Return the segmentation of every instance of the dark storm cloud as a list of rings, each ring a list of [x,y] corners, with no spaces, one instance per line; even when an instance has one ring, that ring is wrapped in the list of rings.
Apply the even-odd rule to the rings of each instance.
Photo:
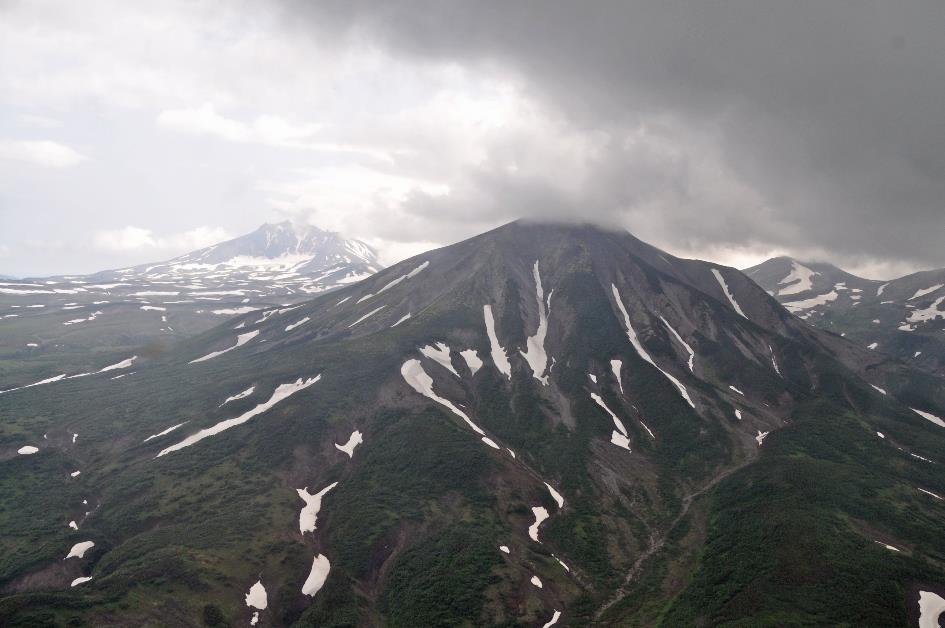
[[[533,184],[496,171],[472,173],[460,193],[449,202],[418,198],[412,211],[420,213],[494,212],[493,205],[520,203],[518,213],[541,215],[580,212],[609,222],[643,220],[654,233],[673,233],[690,243],[739,244],[752,237],[757,244],[945,266],[945,2],[909,2],[748,0],[737,2],[556,2],[545,0],[498,2],[346,0],[337,2],[287,3],[286,14],[324,37],[341,36],[381,46],[419,61],[453,61],[463,65],[499,68],[523,83],[534,98],[565,116],[574,127],[614,137],[595,157],[596,172],[585,179],[581,193],[550,198]],[[669,120],[676,153],[669,170],[645,163],[620,140],[623,131],[655,119]],[[703,151],[716,157],[728,180],[745,189],[699,198],[709,181],[693,186],[693,170],[704,166]]]

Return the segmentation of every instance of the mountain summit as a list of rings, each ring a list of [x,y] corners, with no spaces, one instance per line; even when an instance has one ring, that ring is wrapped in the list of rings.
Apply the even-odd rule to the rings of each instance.
[[[165,263],[172,268],[176,265],[197,264],[214,266],[219,265],[229,268],[267,268],[304,273],[327,270],[336,267],[345,269],[344,277],[351,277],[351,271],[356,270],[375,272],[380,268],[375,250],[359,240],[347,239],[334,232],[325,231],[315,226],[295,225],[289,221],[278,223],[265,223],[253,232],[231,240],[195,251]]]
[[[513,223],[465,241],[411,258],[363,280],[304,302],[246,313],[159,355],[142,355],[0,391],[0,414],[16,418],[0,440],[0,624],[34,624],[51,614],[76,623],[299,626],[608,625],[905,625],[916,620],[920,597],[945,585],[941,464],[945,463],[945,397],[939,380],[804,323],[737,269],[674,257],[627,234],[590,227]]]

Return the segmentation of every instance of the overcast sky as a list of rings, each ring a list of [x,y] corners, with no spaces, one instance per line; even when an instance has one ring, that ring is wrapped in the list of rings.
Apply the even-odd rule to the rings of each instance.
[[[498,1],[170,2],[0,0],[0,273],[24,275],[91,271],[164,258],[252,230],[264,221],[293,219],[361,238],[379,247],[386,262],[461,239],[518,217],[581,219],[619,226],[675,254],[743,266],[779,253],[830,261],[870,276],[885,277],[945,263],[945,2],[844,0],[786,2],[782,0],[611,2]]]

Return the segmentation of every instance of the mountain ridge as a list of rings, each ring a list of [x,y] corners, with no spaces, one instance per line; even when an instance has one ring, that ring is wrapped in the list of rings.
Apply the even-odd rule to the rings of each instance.
[[[830,265],[806,264],[792,258],[783,257],[770,259],[744,272],[788,309],[814,325],[845,336],[873,350],[877,350],[938,375],[945,375],[945,338],[941,335],[945,327],[945,269],[920,271],[887,281],[864,279]]]
[[[297,304],[242,314],[163,354],[138,357],[134,375],[115,380],[97,373],[0,394],[0,411],[17,418],[0,437],[0,503],[0,523],[22,535],[0,540],[0,620],[26,622],[48,612],[76,620],[198,625],[207,617],[266,625],[656,625],[827,623],[900,626],[915,614],[918,587],[932,591],[945,577],[936,522],[942,507],[920,490],[945,495],[945,483],[936,472],[945,433],[929,416],[945,416],[945,398],[939,380],[800,321],[742,272],[715,264],[674,258],[629,235],[585,227],[513,223],[465,241],[410,258],[359,282]],[[86,556],[62,561],[71,544],[95,542]],[[269,596],[267,606],[246,605],[257,582]],[[12,499],[26,485],[30,498]],[[81,469],[73,480],[62,469]]]

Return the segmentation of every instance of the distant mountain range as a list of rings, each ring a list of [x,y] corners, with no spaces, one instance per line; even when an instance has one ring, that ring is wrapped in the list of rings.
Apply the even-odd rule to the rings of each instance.
[[[815,326],[837,333],[869,349],[887,354],[940,375],[945,375],[945,269],[918,272],[888,281],[864,279],[829,264],[803,262],[787,257],[777,257],[743,271],[789,310]]]
[[[5,356],[40,358],[48,352],[56,357],[47,369],[55,370],[66,352],[81,355],[88,349],[119,351],[153,342],[163,345],[206,331],[231,316],[278,304],[289,305],[364,279],[382,268],[373,249],[363,242],[313,227],[286,223],[264,224],[253,232],[170,260],[86,275],[73,275],[0,281],[0,361]]]
[[[122,355],[95,355],[39,377],[19,372],[0,392],[0,625],[363,626],[889,626],[917,625],[920,610],[945,600],[945,500],[945,391],[941,378],[800,320],[734,267],[675,257],[625,233],[588,226],[515,223],[409,259],[334,291],[240,315],[161,351],[135,348]],[[795,302],[828,287],[856,303],[880,288],[820,277],[789,262],[771,275]],[[189,266],[236,256],[216,249],[134,274],[177,286]],[[892,290],[917,304],[905,316],[924,308],[925,297]],[[282,285],[276,270],[261,270],[264,285]],[[160,299],[195,298],[196,287]]]

